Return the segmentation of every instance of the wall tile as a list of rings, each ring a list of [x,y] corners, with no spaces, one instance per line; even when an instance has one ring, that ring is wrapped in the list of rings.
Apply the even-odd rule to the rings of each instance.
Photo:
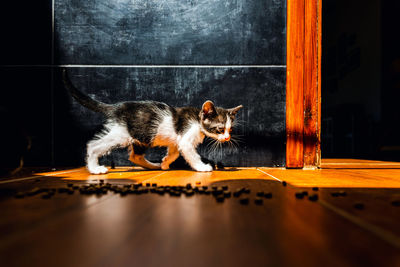
[[[285,50],[286,36],[286,1],[278,0],[267,0],[263,1],[255,0],[235,0],[225,1],[209,0],[205,1],[191,0],[176,0],[150,1],[128,0],[113,1],[105,0],[55,0],[55,7],[57,54],[57,61],[62,64],[224,64],[249,64],[282,65],[286,64]]]

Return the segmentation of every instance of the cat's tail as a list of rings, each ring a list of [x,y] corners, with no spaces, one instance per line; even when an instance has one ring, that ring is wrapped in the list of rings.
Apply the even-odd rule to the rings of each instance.
[[[62,71],[62,76],[64,85],[69,91],[74,98],[83,106],[96,112],[107,114],[112,110],[112,105],[107,104],[93,99],[86,95],[80,91],[73,85],[68,76],[67,71],[65,68]]]

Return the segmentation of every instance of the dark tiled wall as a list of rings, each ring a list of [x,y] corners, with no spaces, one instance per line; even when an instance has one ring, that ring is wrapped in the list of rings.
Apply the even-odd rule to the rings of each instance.
[[[58,61],[63,64],[263,64],[285,64],[285,15],[286,11],[285,0],[217,0],[155,0],[151,1],[127,0],[123,1],[93,0],[78,1],[74,0],[56,0],[56,7],[55,12],[58,47]]]
[[[195,105],[200,106],[205,99],[212,99],[218,106],[229,107],[242,104],[246,107],[240,112],[241,126],[235,129],[242,141],[237,149],[225,147],[218,152],[207,152],[207,143],[199,149],[202,155],[229,165],[248,166],[283,166],[285,156],[285,128],[286,2],[282,0],[228,0],[224,1],[206,0],[177,0],[149,1],[127,0],[116,1],[100,0],[54,0],[54,35],[52,35],[51,1],[32,7],[41,16],[36,20],[28,19],[22,22],[37,30],[22,31],[20,36],[16,34],[20,26],[11,27],[7,32],[12,36],[18,36],[17,41],[7,44],[9,51],[3,50],[1,74],[6,77],[13,90],[10,107],[15,102],[20,109],[20,114],[27,114],[25,120],[35,138],[34,145],[36,149],[28,159],[30,164],[80,165],[84,162],[85,144],[101,128],[103,117],[85,109],[72,100],[60,82],[60,69],[61,65],[68,67],[72,81],[83,91],[95,98],[111,104],[119,101],[148,99],[162,101],[175,106]],[[126,151],[119,149],[101,160],[108,165],[112,159],[118,164],[129,165]],[[159,149],[149,152],[150,159],[159,160],[161,156]],[[25,99],[18,103],[18,97]],[[53,37],[55,46],[51,46]]]

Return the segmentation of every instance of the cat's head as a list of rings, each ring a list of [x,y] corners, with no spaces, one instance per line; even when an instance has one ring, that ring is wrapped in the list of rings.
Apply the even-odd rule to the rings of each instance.
[[[208,100],[203,105],[199,115],[204,134],[209,137],[214,139],[220,142],[230,141],[231,137],[231,132],[234,125],[235,118],[237,113],[243,106],[241,105],[230,109],[226,109],[218,107],[216,107],[212,101]]]

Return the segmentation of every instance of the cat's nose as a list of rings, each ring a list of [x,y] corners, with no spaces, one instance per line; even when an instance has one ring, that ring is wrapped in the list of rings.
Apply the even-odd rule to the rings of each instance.
[[[225,141],[229,141],[230,140],[230,136],[229,136],[225,138]]]

